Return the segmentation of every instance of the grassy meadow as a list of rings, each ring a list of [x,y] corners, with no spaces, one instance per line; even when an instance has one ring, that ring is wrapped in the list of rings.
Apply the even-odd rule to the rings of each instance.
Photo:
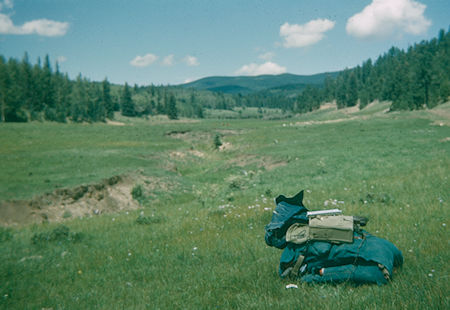
[[[168,121],[164,119],[117,119],[121,126],[108,124],[62,124],[50,123],[0,124],[0,200],[24,200],[62,188],[71,188],[81,184],[93,184],[114,175],[143,176],[160,184],[155,188],[137,177],[133,197],[143,205],[139,210],[65,219],[64,223],[43,223],[0,227],[0,309],[319,309],[446,309],[450,308],[449,263],[450,139],[450,103],[431,110],[385,113],[386,103],[378,103],[361,110],[337,110],[332,107],[285,120],[243,119],[218,119]],[[290,282],[279,278],[277,271],[281,250],[265,246],[264,226],[270,222],[275,197],[280,194],[291,196],[303,189],[305,193],[304,203],[311,211],[339,207],[346,215],[363,215],[369,217],[367,231],[391,241],[404,253],[404,265],[395,274],[392,282],[385,286],[309,285],[297,282],[298,289],[285,289]],[[213,144],[217,135],[222,143],[220,150]]]

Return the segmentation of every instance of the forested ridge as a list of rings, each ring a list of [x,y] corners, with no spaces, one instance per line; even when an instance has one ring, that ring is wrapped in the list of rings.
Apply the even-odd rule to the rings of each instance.
[[[415,44],[409,47],[406,51],[393,47],[374,62],[370,59],[355,68],[343,70],[335,79],[327,78],[322,88],[309,86],[298,96],[294,112],[306,112],[319,108],[321,103],[336,100],[338,108],[353,106],[360,104],[360,108],[364,108],[369,103],[375,100],[392,101],[391,110],[398,110],[431,108],[450,99],[450,34],[441,29],[437,38]]]
[[[96,122],[114,118],[115,111],[130,117],[164,114],[173,119],[180,117],[203,118],[206,109],[229,110],[240,107],[276,108],[295,113],[302,113],[318,109],[322,103],[336,101],[338,108],[358,105],[361,109],[374,100],[392,101],[391,110],[431,108],[448,100],[450,96],[450,34],[441,29],[437,38],[415,44],[406,50],[393,47],[374,61],[370,58],[355,68],[342,70],[338,75],[328,76],[322,85],[291,84],[248,94],[230,94],[202,90],[188,89],[178,86],[145,86],[113,85],[106,78],[101,82],[93,82],[79,74],[74,81],[65,73],[60,72],[57,62],[53,67],[48,54],[44,59],[43,64],[39,58],[35,64],[31,63],[26,52],[21,60],[0,56],[0,122],[24,122],[36,120],[42,121],[73,122]]]

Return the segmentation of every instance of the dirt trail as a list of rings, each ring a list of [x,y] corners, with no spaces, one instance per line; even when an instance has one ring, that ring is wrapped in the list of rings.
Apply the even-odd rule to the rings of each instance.
[[[139,180],[135,177],[127,176],[114,176],[99,183],[90,185],[82,185],[72,189],[58,189],[53,192],[42,195],[29,200],[0,201],[0,225],[7,226],[25,224],[48,222],[57,222],[78,217],[86,217],[95,216],[104,213],[118,212],[122,210],[134,210],[140,207],[137,201],[133,199],[131,193],[133,188]]]

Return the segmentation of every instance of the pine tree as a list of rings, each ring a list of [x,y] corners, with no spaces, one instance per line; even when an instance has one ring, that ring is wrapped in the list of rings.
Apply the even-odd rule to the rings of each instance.
[[[108,78],[105,78],[102,83],[102,103],[106,111],[106,117],[110,119],[114,119],[114,104],[111,96],[110,89],[110,85],[107,79]]]
[[[87,120],[87,101],[88,103],[86,81],[82,77],[80,73],[77,77],[73,90],[71,94],[71,109],[70,113],[71,117],[74,122],[82,122]]]
[[[7,64],[7,83],[4,109],[5,121],[16,122],[26,122],[28,118],[23,107],[23,91],[21,87],[22,83],[21,81],[22,79],[20,67],[19,63],[16,59],[10,58]]]
[[[7,90],[9,86],[9,78],[6,65],[6,62],[3,56],[0,55],[0,122],[5,122],[6,120],[6,115],[5,117],[6,109],[6,102]]]
[[[55,91],[52,76],[52,71],[50,63],[49,57],[47,54],[44,61],[42,76],[42,101],[45,107],[45,117],[47,120],[56,121],[56,116]]]
[[[357,74],[354,70],[352,73],[351,71],[348,81],[347,91],[346,106],[347,106],[351,107],[356,105],[357,104],[358,96],[357,77],[356,79]]]
[[[173,94],[171,94],[169,98],[167,110],[167,114],[169,118],[170,119],[174,120],[178,119],[178,111],[176,105],[176,100]]]
[[[132,117],[136,116],[136,110],[135,105],[132,99],[130,88],[126,82],[125,85],[123,89],[121,97],[122,115]]]

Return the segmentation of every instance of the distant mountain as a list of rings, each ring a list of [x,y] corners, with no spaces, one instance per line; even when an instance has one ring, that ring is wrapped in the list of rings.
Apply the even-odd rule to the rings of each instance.
[[[186,84],[178,85],[184,88],[193,88],[199,90],[206,90],[210,91],[237,94],[237,93],[246,94],[272,89],[283,89],[302,88],[306,85],[310,84],[315,85],[322,85],[327,75],[334,78],[340,73],[338,72],[330,72],[311,75],[297,75],[291,74],[271,75],[249,76],[232,76],[228,77],[224,76],[207,77]]]

